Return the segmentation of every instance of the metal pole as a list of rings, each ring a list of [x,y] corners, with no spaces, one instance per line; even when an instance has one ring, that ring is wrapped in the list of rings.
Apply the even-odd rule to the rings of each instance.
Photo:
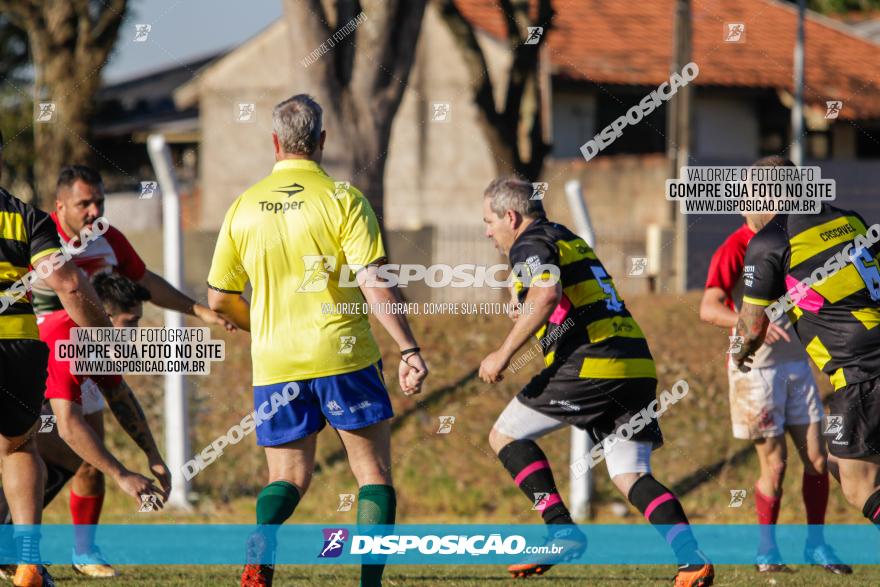
[[[794,51],[793,68],[794,72],[793,87],[794,99],[791,111],[792,142],[790,152],[792,162],[799,166],[803,164],[803,138],[804,130],[803,107],[804,65],[804,46],[805,36],[804,27],[806,6],[804,0],[799,0],[798,5],[797,33]]]
[[[582,521],[592,516],[591,504],[593,492],[594,482],[591,469],[587,467],[582,477],[577,477],[570,469],[570,512],[574,521]],[[595,237],[586,204],[583,198],[581,184],[578,180],[568,180],[565,185],[565,191],[569,207],[572,214],[577,232],[591,248],[595,246]],[[570,464],[586,459],[589,463],[589,455],[593,445],[587,433],[583,430],[572,426],[570,445]]]
[[[689,160],[691,125],[691,107],[692,85],[688,84],[680,88],[673,98],[667,104],[667,155],[669,163],[669,178],[678,178],[681,166],[687,165]],[[673,31],[673,52],[670,73],[680,73],[682,67],[691,61],[691,0],[677,0],[674,16]],[[687,288],[687,253],[688,249],[687,216],[678,212],[678,203],[670,202],[670,209],[672,224],[675,229],[675,272],[674,289],[683,294]]]
[[[159,184],[162,201],[163,225],[164,277],[175,288],[182,289],[183,284],[182,237],[179,196],[170,151],[162,134],[153,134],[148,137],[147,148]],[[180,473],[190,454],[189,437],[188,402],[183,373],[165,374],[165,424],[166,460],[172,476],[172,491],[168,500],[168,505],[183,509],[190,509],[187,497],[191,485]],[[164,314],[165,325],[168,329],[184,327],[183,316],[180,312],[166,310]]]

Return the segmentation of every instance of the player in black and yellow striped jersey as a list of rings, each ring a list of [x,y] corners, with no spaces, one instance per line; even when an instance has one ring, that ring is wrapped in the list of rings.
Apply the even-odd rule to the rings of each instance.
[[[571,424],[588,432],[598,447],[606,440],[604,457],[614,485],[659,529],[674,550],[680,565],[675,587],[705,587],[712,584],[715,570],[698,548],[681,505],[675,496],[651,475],[650,454],[664,442],[654,412],[657,382],[655,365],[643,332],[626,308],[612,280],[591,247],[569,229],[546,218],[540,199],[532,199],[532,184],[511,177],[494,180],[485,191],[483,212],[486,234],[511,261],[515,300],[526,305],[500,348],[482,360],[479,377],[488,383],[498,382],[519,348],[535,335],[543,351],[545,367],[513,398],[494,424],[489,442],[519,488],[532,500],[547,524],[555,527],[549,539],[564,546],[562,555],[544,556],[509,567],[515,577],[543,573],[555,563],[580,556],[586,548],[586,539],[573,523],[555,485],[549,462],[535,440],[548,433]]]
[[[737,328],[744,344],[733,360],[744,370],[748,370],[751,356],[762,342],[771,315],[786,309],[801,342],[816,365],[829,376],[835,391],[828,400],[829,412],[823,429],[831,454],[837,457],[840,481],[845,497],[876,524],[880,524],[880,422],[880,266],[880,226],[868,226],[858,213],[823,204],[819,213],[812,215],[778,215],[753,237],[746,252],[744,275],[744,295]],[[783,159],[783,165],[794,165]]]
[[[41,522],[44,478],[34,436],[38,428],[47,375],[48,347],[40,340],[33,308],[27,295],[35,271],[57,292],[66,309],[84,326],[110,326],[96,294],[85,276],[72,264],[56,257],[60,244],[52,221],[47,214],[22,202],[0,187],[0,458],[3,482],[14,524],[34,527]],[[15,569],[14,584],[32,587],[54,586],[52,578],[41,562],[38,531],[26,530],[15,536],[19,565]],[[0,573],[5,576],[13,570],[6,566]]]

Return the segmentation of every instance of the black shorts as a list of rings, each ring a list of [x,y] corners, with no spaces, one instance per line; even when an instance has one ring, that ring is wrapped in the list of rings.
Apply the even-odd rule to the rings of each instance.
[[[823,423],[822,432],[828,443],[829,452],[836,457],[856,459],[880,454],[880,376],[872,379],[848,385],[834,392],[828,399],[829,412]]]
[[[45,390],[49,352],[47,345],[39,340],[17,339],[0,340],[0,434],[7,437],[21,436],[29,430],[40,416]]]
[[[582,379],[574,369],[559,368],[566,363],[562,361],[544,369],[531,380],[516,397],[520,402],[543,414],[586,431],[596,444],[617,431],[656,399],[657,380],[652,378],[606,379]],[[663,438],[657,418],[648,418],[643,428],[632,435],[631,440],[650,442],[655,449],[663,445]]]

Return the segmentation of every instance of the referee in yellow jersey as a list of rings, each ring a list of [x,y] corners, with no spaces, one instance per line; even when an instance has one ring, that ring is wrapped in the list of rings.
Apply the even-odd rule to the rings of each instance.
[[[289,518],[310,484],[314,466],[317,434],[328,422],[339,433],[359,487],[358,524],[394,524],[396,501],[390,471],[390,419],[393,414],[383,377],[379,350],[372,336],[367,314],[357,310],[365,304],[398,303],[399,291],[377,276],[377,266],[386,260],[377,218],[361,191],[332,179],[320,166],[326,134],[322,129],[322,109],[309,95],[299,94],[279,103],[273,111],[273,140],[276,162],[271,174],[244,192],[230,207],[220,230],[208,279],[210,307],[252,334],[254,405],[257,410],[271,402],[275,408],[279,394],[289,401],[256,427],[258,444],[265,447],[270,481],[257,500],[257,524],[266,527],[249,542],[248,561],[240,583],[244,587],[272,585],[274,555],[276,527]],[[405,394],[418,393],[428,371],[404,315],[380,312],[375,315],[400,348],[399,384]],[[383,565],[363,565],[361,586],[381,586]],[[249,303],[241,295],[249,281],[253,290]]]

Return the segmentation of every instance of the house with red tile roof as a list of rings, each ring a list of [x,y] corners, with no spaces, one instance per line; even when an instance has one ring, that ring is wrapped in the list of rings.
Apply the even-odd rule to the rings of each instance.
[[[552,216],[565,224],[571,221],[563,189],[568,180],[580,180],[596,231],[598,252],[613,275],[623,274],[627,257],[646,254],[646,232],[668,233],[673,215],[662,194],[668,173],[665,157],[666,111],[662,106],[638,124],[626,127],[621,136],[593,160],[585,161],[579,147],[670,77],[674,0],[642,0],[636,3],[607,0],[554,0],[554,16],[540,41],[547,55],[550,98],[548,104],[553,147],[541,177],[550,185],[543,202]],[[385,177],[385,225],[396,262],[493,264],[499,258],[481,232],[481,193],[496,173],[497,158],[482,133],[471,93],[472,81],[460,49],[432,2],[426,12],[413,69],[392,132]],[[796,13],[794,6],[777,0],[714,0],[693,2],[693,61],[700,68],[694,83],[691,165],[746,164],[763,155],[786,152],[791,140],[790,122]],[[315,48],[302,46],[296,23],[283,19],[202,69],[197,77],[174,92],[178,109],[199,108],[199,200],[193,216],[201,230],[216,231],[230,202],[272,168],[271,107],[292,94],[309,91],[312,83],[305,59]],[[840,203],[860,209],[869,221],[880,220],[880,86],[880,45],[854,33],[847,25],[810,12],[806,22],[805,163],[823,166],[823,177],[836,177]],[[456,6],[474,28],[494,85],[496,101],[501,101],[510,60],[500,3],[496,0],[455,0]],[[688,269],[692,284],[698,285],[710,252],[740,220],[736,216],[690,218],[691,252]],[[348,153],[329,123],[325,167],[343,181]],[[256,105],[250,124],[242,124],[233,117],[240,102]],[[623,290],[642,291],[645,281],[623,280]],[[472,296],[472,292],[431,292],[433,296]],[[828,116],[828,102],[842,103],[835,116]],[[447,114],[441,121],[432,116],[439,103]]]

